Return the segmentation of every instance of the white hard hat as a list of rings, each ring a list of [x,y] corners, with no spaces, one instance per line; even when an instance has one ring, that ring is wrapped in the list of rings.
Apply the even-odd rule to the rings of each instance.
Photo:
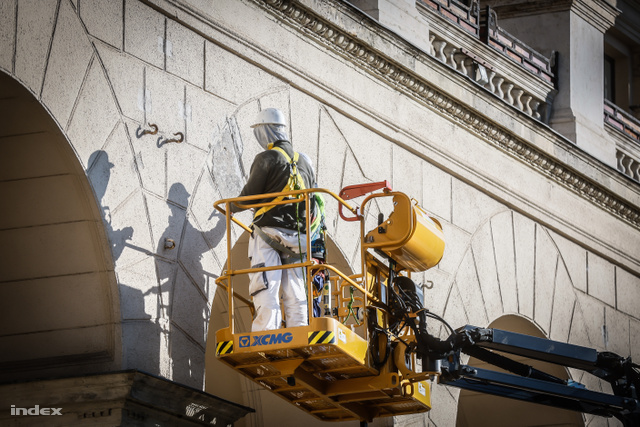
[[[286,126],[286,123],[284,115],[279,109],[273,108],[266,108],[258,113],[251,128],[253,128],[259,125],[268,124],[272,124]]]

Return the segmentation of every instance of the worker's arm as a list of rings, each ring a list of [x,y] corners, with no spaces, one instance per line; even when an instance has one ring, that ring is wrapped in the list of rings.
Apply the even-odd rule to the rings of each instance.
[[[265,193],[266,182],[268,178],[268,173],[270,164],[268,156],[263,155],[268,152],[264,152],[257,155],[255,158],[251,167],[249,177],[239,196],[240,197]],[[231,203],[231,212],[234,213],[245,210]]]

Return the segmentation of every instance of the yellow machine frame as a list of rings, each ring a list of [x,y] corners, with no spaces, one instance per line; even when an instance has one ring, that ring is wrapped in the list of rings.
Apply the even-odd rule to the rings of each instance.
[[[438,221],[429,223],[427,215],[403,193],[387,191],[365,197],[359,209],[352,207],[340,197],[324,188],[309,189],[225,199],[215,203],[214,207],[225,215],[227,231],[227,267],[215,283],[227,290],[229,311],[229,326],[216,332],[216,355],[219,360],[303,410],[322,420],[329,421],[362,420],[370,421],[377,417],[429,411],[431,405],[428,375],[416,373],[415,360],[399,360],[397,354],[404,355],[404,351],[398,351],[395,357],[390,357],[393,347],[400,347],[414,341],[408,329],[401,343],[390,344],[379,337],[370,342],[369,324],[384,326],[388,323],[389,310],[386,304],[388,278],[402,270],[415,271],[437,264],[445,247]],[[325,193],[353,213],[360,222],[361,274],[347,276],[332,265],[324,264],[320,267],[312,260],[275,267],[233,269],[231,229],[232,222],[251,234],[252,229],[230,214],[231,203],[246,209],[258,209],[263,206],[291,203],[291,197],[299,197],[300,203],[304,203],[308,236],[310,201],[313,193]],[[330,316],[313,317],[313,289],[308,285],[308,302],[309,325],[261,332],[236,332],[235,327],[235,298],[253,309],[252,303],[234,290],[233,278],[238,275],[290,268],[305,268],[307,284],[311,283],[314,272],[321,268],[331,271],[328,291],[337,308]],[[375,230],[366,235],[364,218],[360,213],[369,201],[380,197],[393,197],[397,211]],[[378,249],[398,261],[397,271],[390,272],[388,267],[371,253]],[[286,196],[290,199],[260,204],[255,200],[274,199],[279,196]],[[435,252],[426,254],[420,242],[436,246]],[[311,254],[311,241],[307,238],[306,253]]]

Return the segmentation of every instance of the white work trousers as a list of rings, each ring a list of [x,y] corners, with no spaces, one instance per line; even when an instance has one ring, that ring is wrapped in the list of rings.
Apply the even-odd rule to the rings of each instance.
[[[274,270],[250,274],[249,290],[253,298],[253,302],[256,310],[256,316],[252,324],[252,331],[272,330],[280,328],[282,319],[279,294],[282,285],[282,297],[286,318],[286,327],[308,325],[308,313],[305,284],[304,269],[300,268],[292,269]],[[249,242],[248,253],[252,268],[275,266],[301,262],[300,257],[292,258],[282,254],[267,243],[258,233],[254,231]],[[304,253],[306,249],[306,234],[301,234],[299,240],[297,231],[274,227],[263,227],[262,231],[277,242],[296,253],[300,253],[299,246]]]

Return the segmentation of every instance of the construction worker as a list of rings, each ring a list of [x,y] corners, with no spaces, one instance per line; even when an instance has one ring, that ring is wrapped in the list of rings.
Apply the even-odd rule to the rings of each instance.
[[[244,196],[278,192],[315,187],[314,171],[308,156],[294,152],[286,130],[286,122],[282,112],[274,108],[268,108],[259,112],[252,126],[255,138],[265,151],[257,154],[251,167],[249,179],[239,195]],[[303,199],[293,199],[301,202],[256,208],[252,224],[253,231],[249,240],[248,254],[252,268],[275,266],[303,262],[306,258],[306,241],[305,206]],[[307,299],[304,268],[293,268],[255,273],[250,274],[249,290],[256,310],[252,326],[252,331],[277,329],[281,326],[282,318],[280,307],[280,290],[282,286],[282,297],[286,318],[286,327],[308,325]],[[271,201],[274,199],[263,199],[249,203],[259,203]],[[237,212],[241,210],[238,206],[232,205],[231,212]],[[315,203],[312,203],[312,214],[315,210]]]

